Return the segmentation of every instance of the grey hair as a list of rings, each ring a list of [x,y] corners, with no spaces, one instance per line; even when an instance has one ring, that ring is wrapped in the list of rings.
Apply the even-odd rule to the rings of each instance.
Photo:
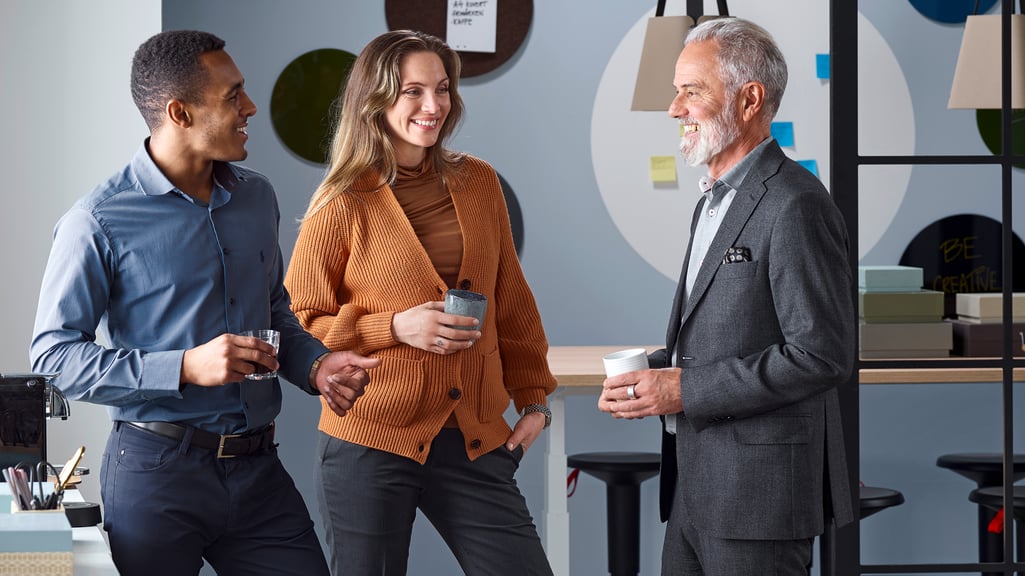
[[[727,90],[735,94],[746,82],[755,81],[761,83],[765,88],[764,108],[766,119],[770,121],[778,111],[788,79],[787,65],[782,53],[772,37],[764,28],[750,21],[732,17],[710,19],[691,30],[686,39],[686,45],[692,42],[713,41],[719,46],[718,57],[721,76]]]

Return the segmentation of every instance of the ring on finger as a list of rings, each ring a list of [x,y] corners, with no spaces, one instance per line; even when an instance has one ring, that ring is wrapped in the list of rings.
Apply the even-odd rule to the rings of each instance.
[[[635,386],[630,384],[627,388],[626,393],[627,391],[627,396],[630,400],[634,400],[638,398],[637,397],[635,391]]]

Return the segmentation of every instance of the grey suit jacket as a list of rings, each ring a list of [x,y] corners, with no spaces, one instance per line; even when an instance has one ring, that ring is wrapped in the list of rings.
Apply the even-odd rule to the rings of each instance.
[[[683,498],[695,527],[717,537],[735,539],[799,539],[820,535],[829,516],[840,526],[854,518],[843,442],[837,386],[848,384],[853,366],[855,324],[846,227],[836,206],[821,182],[770,142],[741,184],[696,278],[690,299],[683,306],[684,286],[690,252],[688,248],[668,328],[666,348],[651,355],[651,367],[670,365],[675,349],[682,372],[680,382],[684,411],[677,415],[677,435],[663,434],[663,461],[660,506],[663,520],[667,520],[673,498]],[[723,264],[723,256],[731,246],[750,249],[750,261]]]

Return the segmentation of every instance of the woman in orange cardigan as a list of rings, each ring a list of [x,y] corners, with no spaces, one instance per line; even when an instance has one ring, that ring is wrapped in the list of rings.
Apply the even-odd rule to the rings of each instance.
[[[457,88],[461,67],[457,53],[433,36],[413,31],[392,31],[373,39],[355,61],[345,88],[326,178],[311,197],[285,282],[302,325],[332,350],[350,349],[383,360],[360,402],[342,419],[323,405],[316,483],[333,573],[351,575],[405,575],[412,528],[417,508],[436,527],[466,574],[551,574],[537,531],[514,477],[520,459],[551,419],[545,400],[557,385],[546,363],[547,343],[537,307],[518,262],[505,203],[496,173],[484,160],[447,150],[443,145],[462,117],[463,107]],[[482,326],[472,317],[444,313],[443,300],[447,288],[477,291],[489,299]],[[513,428],[503,418],[511,400],[520,416]]]

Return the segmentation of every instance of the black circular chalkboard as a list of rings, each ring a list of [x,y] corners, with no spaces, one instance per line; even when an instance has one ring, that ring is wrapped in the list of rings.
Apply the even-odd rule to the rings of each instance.
[[[927,226],[912,239],[900,259],[900,265],[919,267],[923,269],[924,289],[946,292],[945,316],[955,316],[956,293],[999,292],[1003,290],[1004,279],[1002,256],[1002,227],[999,221],[980,215],[960,214],[943,218]],[[1015,234],[1012,239],[1012,291],[1025,291],[1025,245]]]

